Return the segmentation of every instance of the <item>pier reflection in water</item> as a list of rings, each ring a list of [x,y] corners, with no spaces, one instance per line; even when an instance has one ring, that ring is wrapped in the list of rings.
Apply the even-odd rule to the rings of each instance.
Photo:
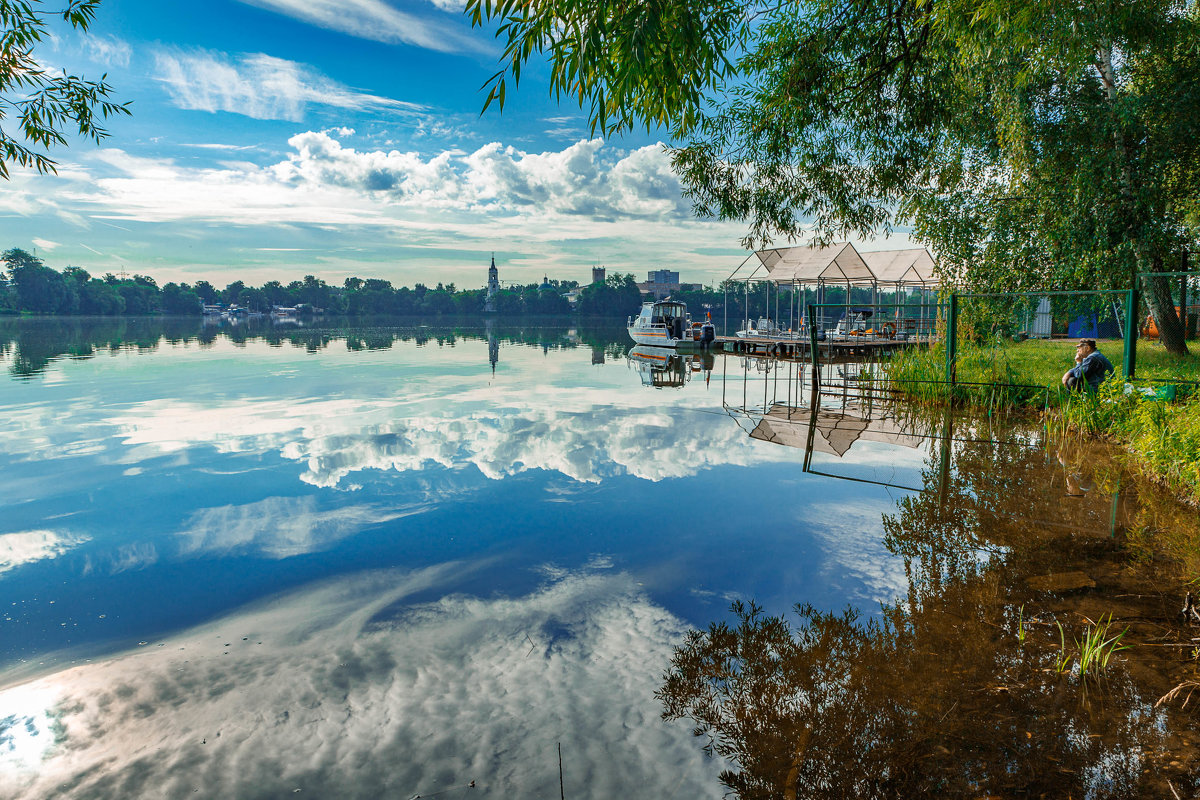
[[[750,437],[806,450],[806,470],[833,477],[834,471],[812,469],[814,457],[854,464],[853,447],[869,441],[922,450],[925,456],[916,493],[901,497],[882,521],[888,551],[902,558],[909,591],[876,617],[798,606],[792,614],[771,614],[751,602],[735,602],[730,615],[688,635],[658,691],[666,719],[688,719],[706,751],[729,760],[720,780],[740,798],[919,797],[1194,797],[1200,789],[1200,736],[1185,692],[1160,702],[1174,687],[1197,681],[1195,630],[1175,618],[1190,563],[1146,560],[1145,530],[1185,530],[1195,544],[1198,523],[1152,489],[1132,483],[1103,450],[1078,441],[1052,442],[1038,423],[898,409],[862,386],[853,368],[810,395],[808,405],[791,405],[772,396],[782,384],[805,385],[804,365],[775,365],[760,406],[725,408],[748,423]],[[1127,630],[1106,671],[1080,671],[1081,639],[1103,620],[1111,620],[1110,636]]]

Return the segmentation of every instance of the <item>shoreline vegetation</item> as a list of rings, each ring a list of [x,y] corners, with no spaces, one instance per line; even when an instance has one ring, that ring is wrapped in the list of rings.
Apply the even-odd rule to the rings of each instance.
[[[1073,340],[1031,341],[988,345],[968,345],[959,349],[955,386],[945,383],[945,349],[937,345],[928,349],[904,351],[886,364],[876,382],[898,398],[919,404],[936,405],[952,402],[989,411],[1015,410],[1040,415],[1063,436],[1081,436],[1103,439],[1119,446],[1127,465],[1171,491],[1183,502],[1200,508],[1200,355],[1175,356],[1159,345],[1140,340],[1138,347],[1137,379],[1129,383],[1122,379],[1122,342],[1099,341],[1099,348],[1117,368],[1095,393],[1071,392],[1060,385],[1061,374],[1073,364]]]
[[[67,266],[60,272],[24,250],[14,248],[0,253],[0,315],[101,316],[201,316],[206,305],[235,306],[248,313],[268,313],[275,307],[297,309],[301,313],[356,317],[376,315],[419,316],[458,316],[485,313],[486,289],[459,289],[454,283],[395,287],[389,280],[349,276],[338,286],[312,275],[286,283],[274,279],[256,287],[238,279],[221,289],[206,280],[160,284],[150,275],[109,273],[97,278],[81,267]],[[623,320],[640,308],[643,296],[631,273],[612,272],[602,281],[583,286],[577,281],[545,278],[541,283],[504,285],[491,299],[495,315],[503,317],[569,315],[618,317]],[[724,310],[724,288],[675,292],[674,297],[695,309]],[[767,297],[752,297],[751,313],[765,313]]]

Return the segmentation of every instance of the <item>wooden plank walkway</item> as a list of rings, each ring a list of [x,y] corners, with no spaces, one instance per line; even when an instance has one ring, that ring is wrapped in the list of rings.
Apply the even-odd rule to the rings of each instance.
[[[738,337],[718,336],[712,346],[711,351],[763,357],[791,359],[801,358],[808,360],[810,342],[806,340],[765,337]],[[845,339],[829,340],[818,343],[819,355],[837,360],[842,357],[863,357],[884,355],[931,342],[929,338],[888,339],[882,337],[862,336]]]

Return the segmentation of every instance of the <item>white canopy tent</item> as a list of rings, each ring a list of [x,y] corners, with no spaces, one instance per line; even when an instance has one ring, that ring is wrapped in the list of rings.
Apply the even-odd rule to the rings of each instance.
[[[891,284],[897,286],[919,286],[923,288],[935,288],[940,284],[936,272],[936,263],[926,248],[910,248],[908,249],[878,251],[862,253],[861,257],[875,276],[878,284]]]
[[[805,325],[805,310],[811,302],[817,305],[817,326],[824,331],[832,321],[850,318],[853,306],[863,304],[880,305],[880,291],[893,293],[895,312],[887,315],[895,318],[894,328],[900,328],[905,301],[901,296],[906,290],[915,289],[921,293],[918,319],[906,319],[907,333],[926,334],[932,325],[926,310],[929,292],[939,286],[935,260],[925,247],[860,254],[850,241],[827,245],[807,245],[762,249],[751,254],[729,278],[744,282],[746,303],[744,324],[749,324],[751,284],[775,285],[776,293],[773,314],[777,327],[794,330]],[[844,309],[829,307],[826,289],[830,286],[844,289]],[[738,280],[737,275],[748,262],[758,261],[748,274]],[[767,288],[768,316],[772,316],[770,292]],[[781,297],[787,304],[785,311],[779,308]],[[728,298],[726,304],[726,329],[728,333]]]
[[[767,271],[767,278],[777,284],[788,283],[815,285],[824,281],[856,285],[870,285],[876,282],[876,276],[851,243],[846,242],[827,246],[797,246],[756,251],[756,255]]]

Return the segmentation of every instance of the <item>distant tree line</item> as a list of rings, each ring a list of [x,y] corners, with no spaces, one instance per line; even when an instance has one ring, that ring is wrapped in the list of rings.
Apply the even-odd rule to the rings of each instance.
[[[205,305],[235,305],[253,312],[267,312],[276,306],[352,316],[383,315],[474,315],[485,311],[486,291],[482,289],[458,289],[453,283],[396,288],[386,279],[348,277],[340,288],[312,275],[285,284],[274,279],[256,287],[237,280],[220,289],[204,279],[191,284],[170,282],[161,287],[148,275],[117,276],[109,272],[98,279],[81,267],[69,266],[60,272],[46,265],[40,258],[15,247],[0,254],[0,313],[26,313],[111,316],[122,315],[201,315]],[[643,298],[632,275],[616,273],[592,285],[580,287],[577,281],[548,280],[544,283],[504,287],[492,299],[496,314],[504,316],[580,314],[590,316],[627,316],[636,312]],[[573,306],[563,294],[579,289],[578,301]]]

